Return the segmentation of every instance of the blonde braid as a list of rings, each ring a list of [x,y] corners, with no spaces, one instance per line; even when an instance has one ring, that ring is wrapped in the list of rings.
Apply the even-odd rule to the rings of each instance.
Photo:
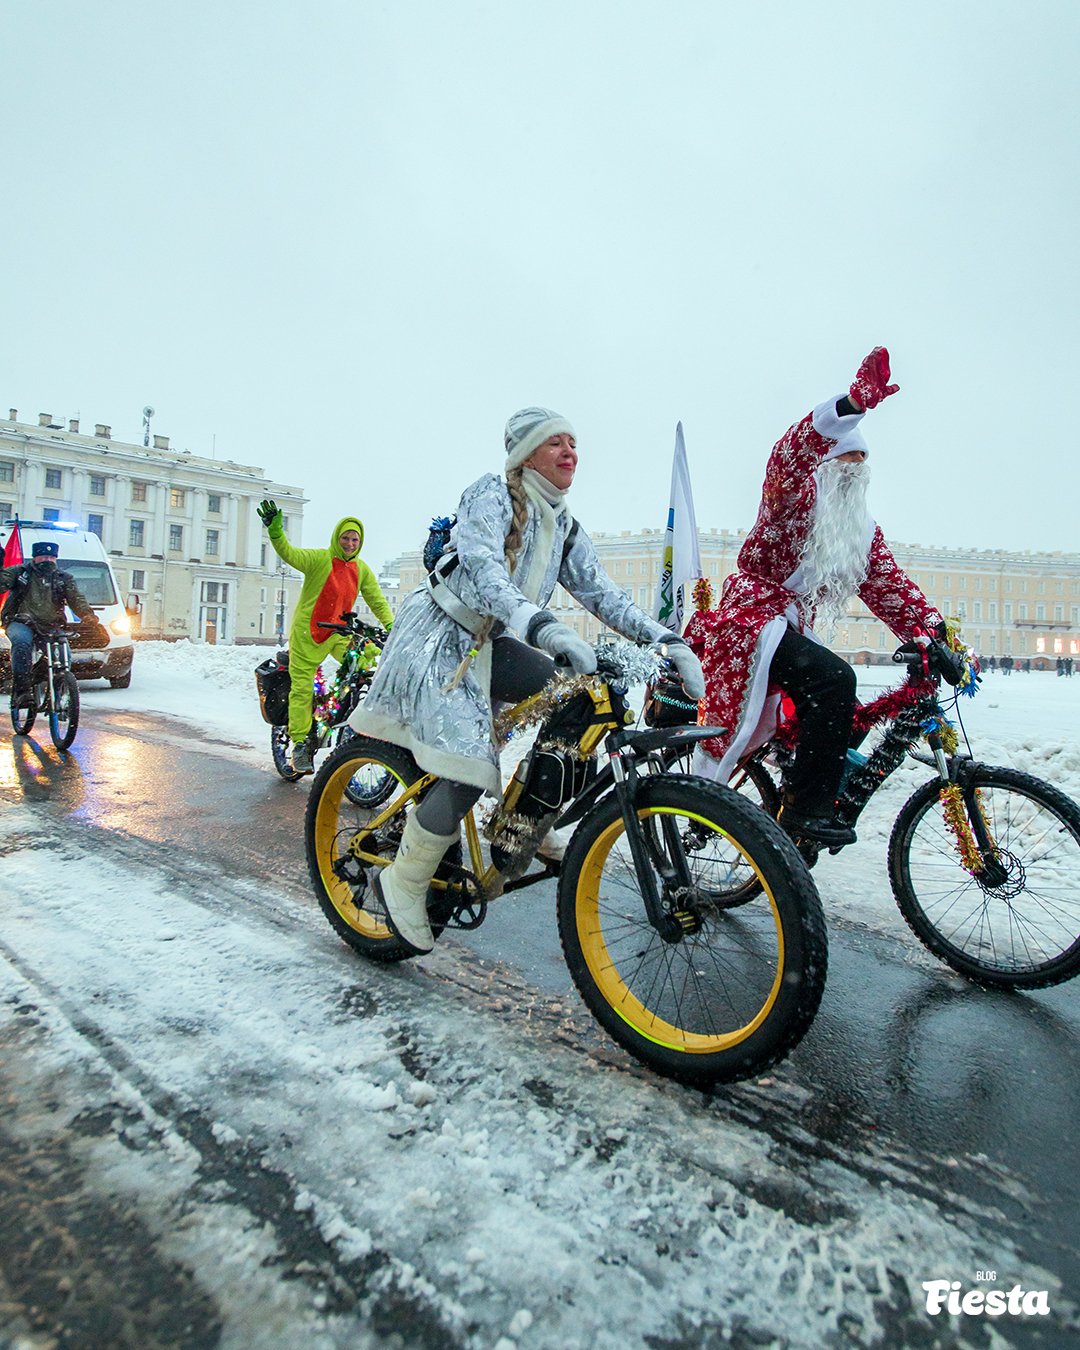
[[[504,547],[505,558],[509,572],[512,576],[516,568],[518,553],[521,546],[528,517],[528,500],[523,487],[523,468],[519,466],[507,472],[506,481],[513,508],[513,516],[511,526],[506,536]]]
[[[510,576],[514,575],[528,517],[528,500],[523,487],[523,470],[520,466],[506,472],[506,481],[513,508],[512,522],[504,540],[504,556]],[[489,638],[495,622],[494,616],[488,616],[475,636],[473,646],[459,664],[443,692],[448,692],[458,687],[473,661]]]

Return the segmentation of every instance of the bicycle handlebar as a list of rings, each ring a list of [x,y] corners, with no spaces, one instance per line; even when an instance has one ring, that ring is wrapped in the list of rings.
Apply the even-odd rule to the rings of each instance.
[[[353,612],[346,612],[341,615],[341,622],[317,621],[317,627],[335,632],[364,638],[380,647],[384,646],[389,634],[383,629],[368,624],[363,621]]]

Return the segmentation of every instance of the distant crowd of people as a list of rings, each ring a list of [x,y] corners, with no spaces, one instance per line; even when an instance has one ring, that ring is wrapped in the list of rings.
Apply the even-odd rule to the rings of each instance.
[[[984,670],[993,673],[999,671],[1004,675],[1009,676],[1016,670],[1029,674],[1033,668],[1031,658],[1015,659],[1010,655],[1004,655],[999,659],[991,655],[984,658],[981,663]],[[1060,677],[1072,678],[1074,661],[1072,657],[1062,657],[1056,658],[1055,666],[1056,674]]]

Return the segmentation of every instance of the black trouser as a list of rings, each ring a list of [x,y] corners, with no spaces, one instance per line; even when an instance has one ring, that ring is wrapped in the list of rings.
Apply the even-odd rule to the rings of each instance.
[[[769,666],[771,679],[785,690],[795,704],[799,730],[794,764],[785,779],[788,805],[808,816],[832,816],[850,737],[857,700],[855,669],[821,644],[788,627]]]
[[[491,700],[514,704],[540,691],[553,675],[555,667],[551,658],[517,639],[505,634],[493,639],[491,662]],[[417,810],[416,821],[431,833],[446,836],[455,831],[466,814],[481,796],[484,789],[444,779],[434,784]]]

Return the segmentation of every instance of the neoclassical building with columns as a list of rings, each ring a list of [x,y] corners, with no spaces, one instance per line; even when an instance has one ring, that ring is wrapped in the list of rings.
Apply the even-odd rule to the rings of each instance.
[[[943,614],[960,619],[964,637],[984,658],[1008,656],[1019,662],[1030,661],[1033,669],[1053,669],[1058,657],[1080,658],[1080,553],[965,549],[890,542],[898,562]],[[664,534],[660,529],[596,533],[590,535],[608,576],[638,605],[649,612],[660,576]],[[855,597],[831,636],[831,647],[857,665],[888,663],[897,643],[890,631]],[[718,597],[724,578],[733,570],[746,532],[712,528],[698,530],[702,569]],[[586,640],[595,641],[603,627],[559,587],[549,608]],[[383,587],[396,577],[401,598],[423,579],[420,551],[411,551],[385,565]]]
[[[92,435],[82,431],[76,418],[64,425],[43,412],[33,424],[20,421],[14,408],[0,421],[0,522],[12,518],[71,522],[98,535],[110,557],[124,600],[133,596],[139,608],[136,635],[228,643],[271,642],[282,625],[286,633],[300,586],[299,575],[282,565],[267,541],[256,511],[263,497],[272,497],[281,505],[291,537],[301,539],[305,499],[300,488],[268,480],[261,468],[171,450],[168,436],[154,435],[150,447],[115,440],[108,425],[96,424]]]

